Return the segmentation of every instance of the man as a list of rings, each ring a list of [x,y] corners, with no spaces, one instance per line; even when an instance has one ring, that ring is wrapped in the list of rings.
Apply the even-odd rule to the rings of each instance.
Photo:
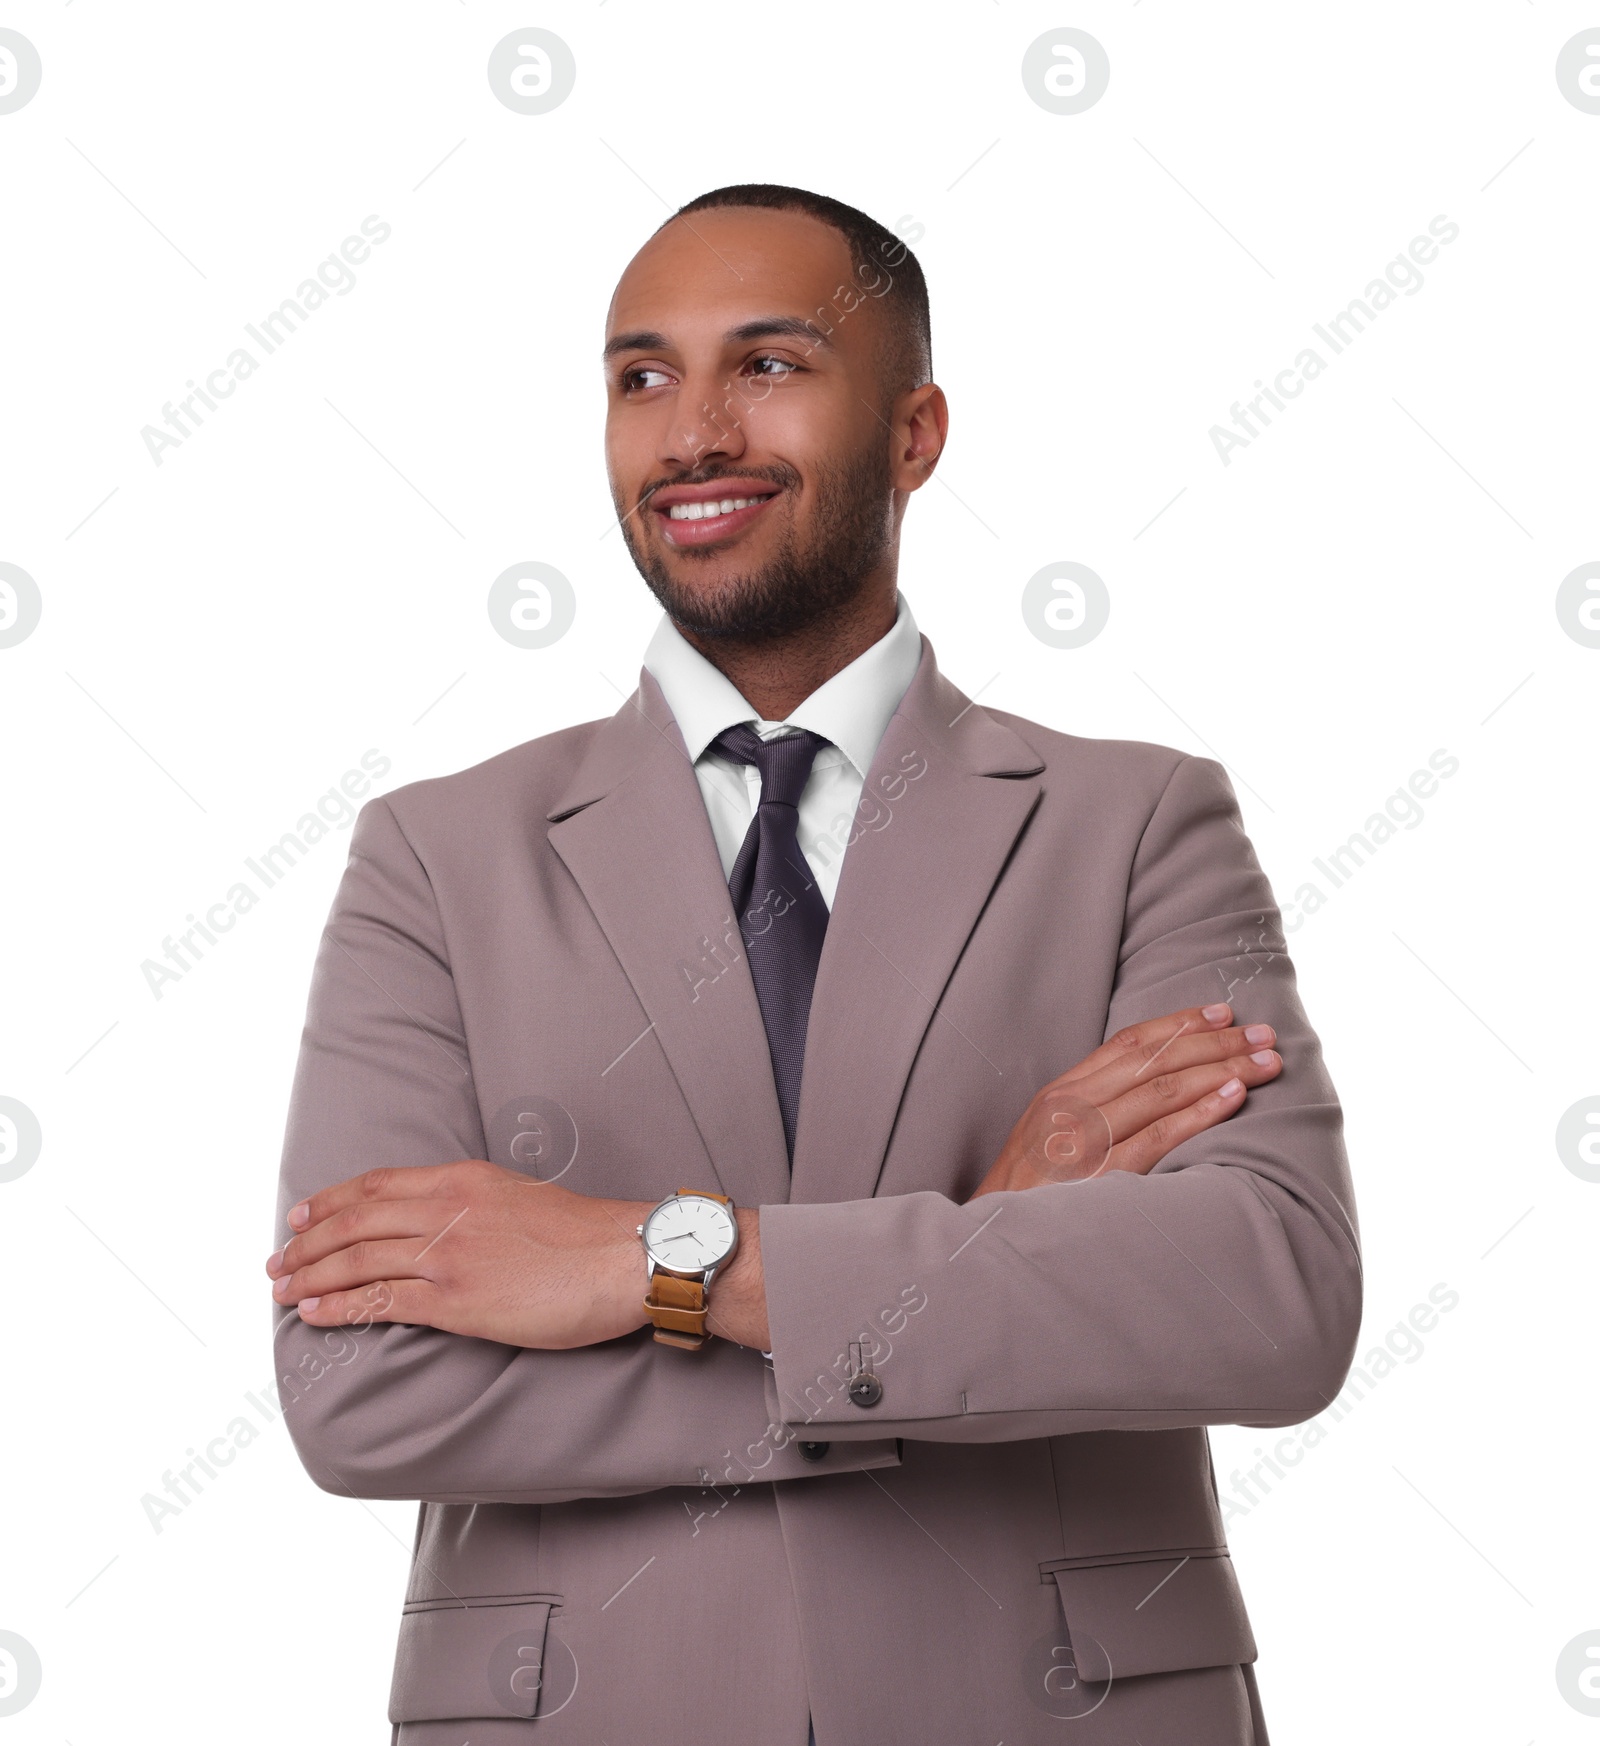
[[[895,583],[900,519],[942,452],[949,414],[930,370],[926,290],[910,251],[860,212],[797,189],[743,186],[702,196],[660,227],[623,273],[606,324],[607,468],[630,553],[665,610],[636,692],[617,713],[366,804],[317,963],[283,1159],[276,1351],[293,1439],[316,1483],[341,1495],[423,1500],[389,1713],[401,1746],[489,1746],[530,1738],[631,1746],[846,1746],[1059,1741],[1095,1746],[1265,1746],[1250,1629],[1225,1545],[1204,1426],[1295,1424],[1339,1391],[1358,1331],[1361,1271],[1338,1106],[1296,991],[1272,900],[1220,765],[1151,744],[1077,739],[969,701],[940,672]]]

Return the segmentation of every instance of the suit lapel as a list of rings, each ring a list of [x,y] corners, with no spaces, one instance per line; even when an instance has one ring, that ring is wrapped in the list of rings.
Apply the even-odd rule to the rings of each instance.
[[[720,1188],[742,1206],[770,1204],[789,1199],[789,1165],[763,1024],[703,799],[681,736],[654,678],[644,670],[637,693],[600,730],[559,804],[548,812],[550,841],[574,877],[630,982],[700,1131]],[[626,1084],[626,1059],[607,1068]]]
[[[878,749],[863,795],[860,832],[846,852],[820,964],[810,1015],[790,1201],[816,1203],[872,1196],[912,1064],[929,1025],[953,1023],[938,1007],[951,973],[1041,792],[1042,759],[1021,738],[975,706],[939,673],[926,637],[918,670]],[[965,1033],[967,1044],[983,1056],[983,1036]]]
[[[919,668],[877,751],[864,793],[860,832],[845,854],[811,1008],[792,1182],[762,1020],[702,798],[678,728],[652,675],[642,671],[638,692],[600,729],[561,800],[548,814],[550,841],[580,888],[645,1011],[648,1033],[635,1047],[660,1046],[696,1122],[721,1189],[741,1205],[849,1200],[873,1195],[912,1063],[930,1025],[953,1023],[938,1007],[953,969],[1041,792],[1038,753],[943,678],[925,637]],[[982,1057],[984,1038],[968,1030],[966,1042]],[[626,1074],[625,1058],[606,1070]]]

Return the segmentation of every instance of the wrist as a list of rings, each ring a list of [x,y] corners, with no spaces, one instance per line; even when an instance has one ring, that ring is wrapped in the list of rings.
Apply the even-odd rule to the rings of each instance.
[[[707,1331],[713,1335],[762,1351],[770,1345],[759,1230],[760,1214],[756,1208],[735,1208],[740,1241],[733,1257],[714,1279],[708,1297]]]
[[[626,1239],[617,1252],[617,1263],[609,1281],[609,1290],[618,1316],[625,1320],[627,1332],[649,1325],[650,1317],[643,1304],[650,1287],[650,1265],[641,1245],[638,1229],[656,1203],[648,1201],[615,1201],[613,1205],[615,1219],[626,1234]]]

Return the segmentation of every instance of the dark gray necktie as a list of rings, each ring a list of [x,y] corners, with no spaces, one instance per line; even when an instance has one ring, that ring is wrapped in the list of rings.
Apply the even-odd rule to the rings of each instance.
[[[764,1024],[789,1154],[792,1161],[810,1004],[829,914],[799,845],[797,808],[817,751],[829,741],[802,729],[765,742],[748,724],[736,724],[717,736],[712,745],[732,762],[756,766],[762,778],[759,805],[728,879]]]

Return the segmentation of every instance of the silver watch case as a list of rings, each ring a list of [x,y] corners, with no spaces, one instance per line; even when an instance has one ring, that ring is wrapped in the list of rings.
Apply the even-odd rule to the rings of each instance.
[[[711,1200],[709,1196],[696,1193],[675,1194],[666,1197],[651,1208],[643,1223],[635,1226],[647,1259],[647,1271],[652,1276],[658,1271],[683,1279],[700,1281],[708,1290],[717,1273],[737,1254],[739,1240],[739,1225],[733,1205]],[[707,1268],[686,1269],[675,1267],[651,1248],[646,1233],[651,1219],[663,1208],[684,1200],[704,1200],[727,1215],[732,1227],[732,1242],[720,1258]]]

